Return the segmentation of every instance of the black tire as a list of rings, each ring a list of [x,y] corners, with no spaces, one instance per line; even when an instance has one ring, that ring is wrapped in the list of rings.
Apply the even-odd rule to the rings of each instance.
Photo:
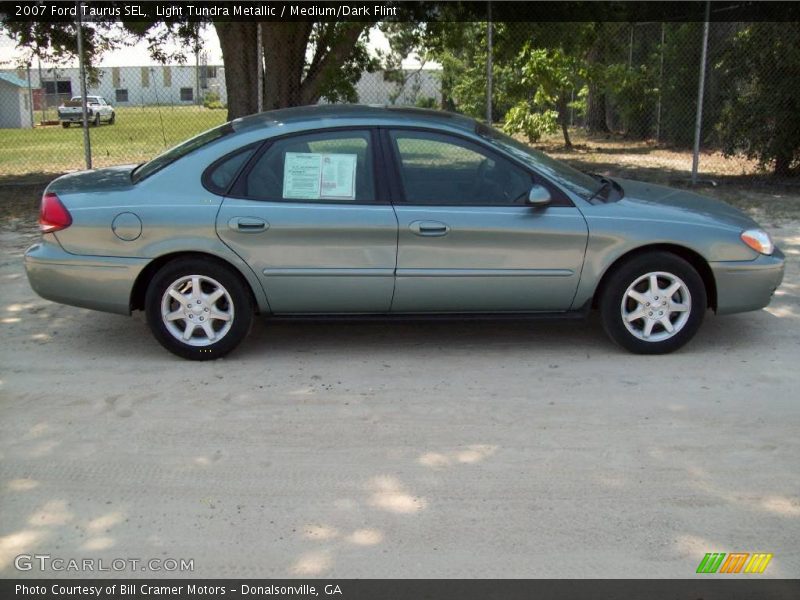
[[[638,354],[663,354],[675,351],[687,343],[698,331],[707,308],[707,295],[704,282],[692,265],[678,256],[667,252],[655,251],[633,257],[615,268],[603,285],[599,301],[599,306],[605,331],[612,340],[625,349]],[[652,273],[660,273],[679,278],[688,292],[688,297],[683,287],[669,298],[650,294],[649,277],[641,281],[633,291],[639,292],[642,284],[648,287],[641,292],[652,304],[643,304],[627,296],[628,288],[638,280]],[[623,317],[623,298],[626,302],[625,309],[630,314],[641,310],[655,317],[644,316],[629,323],[630,327],[638,332],[634,334],[626,325],[627,319]],[[682,312],[674,312],[659,304],[666,301],[673,308],[679,309],[682,305],[689,304],[688,316],[684,317]],[[662,323],[654,321],[664,312],[675,332],[671,334]],[[668,277],[657,276],[657,287],[661,288],[677,281]],[[643,339],[648,318],[654,323],[648,337],[656,339]]]
[[[108,125],[113,125],[115,122],[115,112],[112,112],[108,123],[110,124]]]
[[[69,128],[70,124],[69,122],[62,122],[62,127],[66,129],[67,128]]]
[[[247,335],[251,327],[254,310],[250,292],[242,278],[230,267],[222,262],[209,258],[185,258],[175,260],[162,267],[149,282],[145,298],[145,309],[148,323],[155,338],[169,351],[181,357],[192,360],[212,360],[222,357],[234,349]],[[177,318],[173,323],[172,333],[162,317],[162,301],[170,304],[175,310],[188,314],[183,303],[164,297],[174,283],[190,276],[199,276],[219,284],[227,293],[210,309],[231,312],[230,326],[217,341],[212,342],[204,331],[198,331],[202,324],[192,320],[193,327],[190,339],[200,346],[177,339],[175,330],[185,330],[191,322],[186,318]],[[222,326],[216,333],[226,327],[225,322],[215,321],[214,325]],[[201,320],[205,310],[190,316]],[[201,290],[205,284],[214,285],[206,280],[200,280]],[[195,310],[200,311],[204,309],[194,307],[193,301],[188,303]]]
[[[98,112],[94,117],[93,124],[95,127],[99,127],[100,125],[100,115]]]

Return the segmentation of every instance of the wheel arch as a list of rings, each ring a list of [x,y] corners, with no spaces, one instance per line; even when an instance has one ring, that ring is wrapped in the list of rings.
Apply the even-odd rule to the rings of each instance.
[[[602,295],[605,286],[611,275],[621,265],[635,256],[658,251],[671,253],[687,261],[698,273],[703,281],[706,292],[708,306],[716,311],[717,305],[717,295],[716,284],[713,273],[708,263],[703,256],[691,249],[678,244],[661,243],[637,247],[630,250],[613,261],[606,269],[602,275],[600,281],[595,290],[592,300],[592,307],[597,308],[599,299]]]
[[[226,259],[210,253],[194,251],[178,251],[162,255],[154,259],[140,272],[135,281],[130,295],[130,311],[144,309],[147,288],[154,275],[165,265],[177,259],[192,258],[197,258],[205,260],[210,260],[227,267],[238,276],[249,293],[252,304],[256,313],[260,313],[259,303],[251,284],[245,274],[234,264]]]

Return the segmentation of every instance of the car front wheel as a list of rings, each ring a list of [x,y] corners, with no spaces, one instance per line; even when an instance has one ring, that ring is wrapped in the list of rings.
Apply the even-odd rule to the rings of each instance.
[[[686,344],[695,334],[701,325],[707,306],[707,297],[704,282],[692,265],[678,256],[664,252],[652,252],[637,256],[625,262],[612,273],[603,288],[600,300],[600,308],[604,329],[612,340],[629,351],[640,354],[661,354],[674,351]]]
[[[250,295],[240,277],[228,267],[215,261],[190,258],[170,262],[155,274],[148,287],[145,300],[145,306],[148,323],[156,339],[168,350],[181,357],[193,360],[210,360],[222,357],[236,347],[248,333],[252,322],[253,310]]]

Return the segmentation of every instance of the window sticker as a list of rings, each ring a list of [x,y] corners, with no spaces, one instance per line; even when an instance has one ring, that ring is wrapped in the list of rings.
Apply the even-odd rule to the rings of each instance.
[[[283,198],[320,199],[322,155],[314,153],[299,153],[287,152],[285,156],[283,184]]]
[[[295,199],[322,199],[355,200],[355,180],[357,160],[357,154],[297,153],[286,152],[284,164],[283,197]]]

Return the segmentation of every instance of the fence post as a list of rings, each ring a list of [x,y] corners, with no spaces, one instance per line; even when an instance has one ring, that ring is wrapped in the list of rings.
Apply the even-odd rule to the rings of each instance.
[[[691,181],[693,185],[697,183],[701,131],[705,76],[709,30],[710,10],[710,1],[707,0],[706,3],[701,56],[701,60],[698,87],[698,93],[694,139]]]
[[[54,63],[53,70],[53,87],[54,91],[53,94],[53,98],[55,102],[55,108],[57,109],[59,102],[58,103],[57,72],[57,68]]]
[[[41,58],[37,55],[37,62],[39,81],[40,97],[39,95],[40,106],[42,114],[42,122],[46,121],[46,90],[41,63]],[[37,53],[39,50],[37,46]]]
[[[662,22],[661,27],[660,63],[659,74],[659,82],[657,102],[656,121],[656,126],[655,139],[657,145],[660,141],[661,122],[662,114],[663,79],[664,57],[665,35],[665,23]]]
[[[200,49],[199,36],[200,24],[197,24],[195,31],[195,80],[195,104],[200,106]]]
[[[491,126],[492,122],[493,78],[493,29],[491,5],[491,0],[487,4],[487,105],[486,120],[488,125]]]
[[[259,113],[263,112],[264,88],[263,56],[262,37],[262,32],[261,21],[257,21],[257,64],[258,70],[257,83],[258,87],[257,102],[257,109]]]
[[[83,49],[83,45],[81,8],[81,0],[76,0],[76,4],[77,12],[76,16],[77,26],[77,46],[79,58],[79,72],[82,103],[83,141],[86,169],[92,169],[91,143],[88,124],[87,93],[86,83],[85,60]],[[56,91],[57,89],[57,80],[56,82]]]
[[[31,129],[35,128],[34,127],[34,118],[33,97],[31,77],[31,65],[28,61],[26,70],[27,74],[28,98],[29,109],[30,125]]]

